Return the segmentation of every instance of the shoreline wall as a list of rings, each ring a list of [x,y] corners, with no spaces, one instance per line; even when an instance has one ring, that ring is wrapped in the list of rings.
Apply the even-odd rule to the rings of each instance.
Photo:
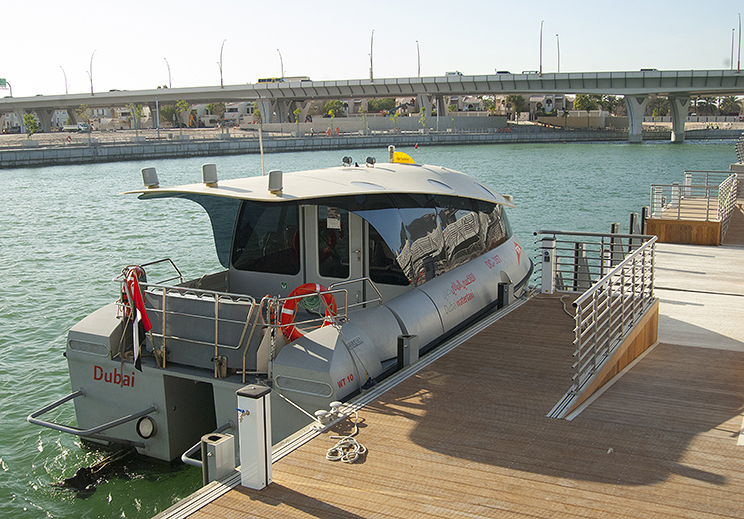
[[[247,154],[259,152],[259,140],[255,137],[230,137],[211,140],[168,140],[107,144],[92,143],[88,145],[54,146],[32,148],[4,149],[0,150],[0,169],[24,167],[103,163],[108,162]],[[469,133],[433,132],[427,133],[387,133],[383,134],[301,137],[264,137],[263,142],[264,153],[369,148],[386,148],[389,144],[402,148],[418,145],[445,145],[591,142],[627,142],[628,131],[599,130],[585,131],[544,130],[536,131]],[[707,129],[685,131],[685,140],[714,140],[737,139],[742,135],[742,130],[714,130]],[[644,141],[670,141],[671,131],[643,132]]]

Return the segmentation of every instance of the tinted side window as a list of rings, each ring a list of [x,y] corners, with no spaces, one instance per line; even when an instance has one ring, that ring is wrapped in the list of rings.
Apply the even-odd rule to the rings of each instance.
[[[294,275],[300,272],[300,260],[299,212],[297,204],[265,204],[254,202],[244,202],[238,221],[232,253],[232,265],[239,270]]]

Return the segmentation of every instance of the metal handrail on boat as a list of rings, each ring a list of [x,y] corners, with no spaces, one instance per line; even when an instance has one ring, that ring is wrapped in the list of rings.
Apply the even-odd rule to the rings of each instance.
[[[126,444],[143,447],[144,443],[110,437],[98,434],[114,427],[127,423],[159,410],[158,406],[154,404],[148,408],[143,410],[100,425],[89,429],[81,429],[76,427],[40,420],[39,417],[67,402],[79,397],[84,397],[87,395],[82,388],[54,402],[31,414],[27,417],[27,421],[32,424],[79,436],[110,441],[117,443]]]
[[[383,297],[373,281],[368,276],[351,280],[336,283],[326,290],[315,293],[296,296],[279,297],[265,296],[258,305],[258,309],[246,344],[250,344],[256,329],[259,325],[279,331],[286,326],[279,323],[277,317],[272,324],[271,319],[263,319],[263,312],[268,310],[275,316],[279,316],[282,308],[287,301],[294,300],[300,300],[311,295],[321,296],[328,294],[332,296],[336,294],[343,294],[343,306],[331,318],[334,324],[348,320],[349,309],[373,303],[383,304]],[[360,282],[368,282],[378,297],[349,305],[348,298],[348,290],[336,287]],[[328,317],[322,315],[321,317],[299,321],[293,321],[292,326],[303,325],[318,325],[328,321]],[[247,347],[243,353],[243,383],[245,383],[247,374],[246,363]],[[325,305],[324,298],[320,297],[321,302]]]

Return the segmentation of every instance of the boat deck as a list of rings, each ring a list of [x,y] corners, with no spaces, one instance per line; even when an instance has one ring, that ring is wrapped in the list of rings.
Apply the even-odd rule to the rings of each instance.
[[[408,378],[360,410],[358,439],[369,451],[359,463],[347,464],[325,460],[326,451],[336,443],[330,436],[351,431],[352,421],[342,422],[334,432],[322,434],[273,464],[273,483],[259,492],[239,486],[206,503],[191,498],[162,516],[205,518],[260,518],[535,517],[565,518],[588,517],[744,517],[744,447],[739,445],[744,413],[744,332],[740,323],[744,310],[744,248],[739,244],[710,247],[661,244],[657,245],[657,295],[660,299],[659,341],[571,421],[545,417],[568,388],[571,378],[573,322],[559,296],[536,296],[472,338]],[[683,318],[688,328],[678,330]]]

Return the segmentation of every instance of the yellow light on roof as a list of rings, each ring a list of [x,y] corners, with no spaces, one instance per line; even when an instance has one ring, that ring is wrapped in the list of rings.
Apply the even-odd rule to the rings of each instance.
[[[415,161],[407,154],[403,152],[395,151],[393,154],[393,158],[392,163],[410,164],[415,164]]]

